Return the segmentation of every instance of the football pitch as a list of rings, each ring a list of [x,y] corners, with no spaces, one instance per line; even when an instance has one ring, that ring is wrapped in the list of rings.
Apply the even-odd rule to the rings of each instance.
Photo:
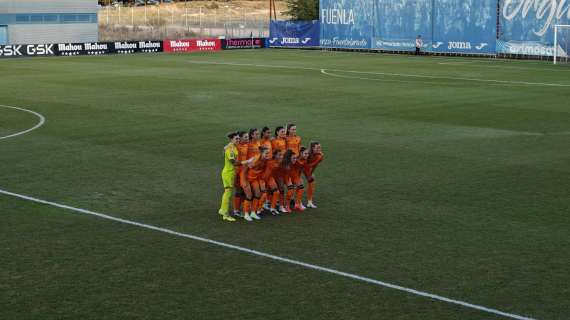
[[[542,62],[266,49],[194,54],[68,57],[0,60],[0,319],[549,319],[570,319],[570,67]],[[295,122],[304,145],[315,139],[321,142],[326,158],[317,170],[316,210],[263,217],[262,221],[224,223],[217,213],[223,188],[220,174],[227,131],[277,125]]]

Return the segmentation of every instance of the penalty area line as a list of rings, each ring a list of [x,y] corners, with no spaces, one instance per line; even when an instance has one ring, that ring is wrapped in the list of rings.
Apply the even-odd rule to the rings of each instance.
[[[206,243],[242,252],[269,259],[335,275],[404,292],[419,296],[460,306],[513,319],[522,320],[535,320],[535,319],[523,316],[505,312],[499,310],[465,302],[426,292],[393,284],[359,275],[341,271],[304,262],[267,253],[198,236],[138,222],[88,210],[48,201],[0,189],[0,194],[58,208],[92,216],[99,218],[134,226]]]
[[[376,75],[389,77],[408,78],[429,79],[453,81],[475,82],[489,84],[504,84],[511,85],[534,86],[557,87],[570,87],[570,84],[550,83],[531,82],[523,81],[498,80],[494,79],[486,79],[446,76],[436,76],[420,74],[414,74],[394,73],[384,72],[364,71],[322,68],[279,65],[256,64],[246,63],[218,62],[203,61],[187,61],[188,63],[200,65],[207,65],[230,66],[244,67],[283,69],[317,71],[323,73],[323,70],[331,72],[349,73],[363,75]],[[364,80],[371,80],[369,79],[361,79]]]
[[[409,83],[418,83],[418,81],[408,80],[404,80],[384,79],[374,78],[362,77],[348,76],[331,73],[326,71],[328,69],[321,69],[321,74],[329,76],[339,78],[347,79],[368,80],[373,81],[388,82]],[[438,84],[437,82],[433,82],[421,81],[422,84]]]
[[[476,62],[457,61],[450,61],[448,62],[440,62],[437,64],[444,65],[457,65],[472,64]]]

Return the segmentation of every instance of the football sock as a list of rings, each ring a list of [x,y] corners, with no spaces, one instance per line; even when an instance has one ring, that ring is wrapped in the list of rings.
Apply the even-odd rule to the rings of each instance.
[[[294,191],[295,190],[291,189],[289,190],[288,190],[286,194],[285,201],[284,205],[287,207],[289,207],[291,199],[292,199]]]
[[[287,191],[283,190],[285,191],[282,193],[280,193],[280,197],[279,201],[281,206],[285,207],[285,198]]]
[[[275,191],[272,196],[271,201],[271,208],[275,209],[276,207],[277,201],[278,201],[280,197],[280,193],[279,191]]]
[[[243,203],[243,209],[244,213],[249,213],[251,211],[251,207],[252,203],[250,200],[244,200]]]
[[[233,202],[233,206],[235,211],[240,211],[240,209],[242,202],[242,198],[237,196],[235,196]]]
[[[315,183],[314,181],[309,183],[307,193],[307,197],[308,201],[312,202],[315,189]]]
[[[296,192],[295,204],[296,206],[300,205],[302,200],[304,189],[297,189]]]
[[[260,205],[259,203],[260,208],[261,208],[267,199],[267,192],[263,192],[260,200]]]

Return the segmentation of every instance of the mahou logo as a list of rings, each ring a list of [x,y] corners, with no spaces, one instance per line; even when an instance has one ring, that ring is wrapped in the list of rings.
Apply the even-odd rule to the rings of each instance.
[[[184,52],[207,51],[216,51],[221,50],[221,41],[218,39],[179,39],[177,40],[164,40],[164,52]]]
[[[170,47],[173,48],[189,48],[190,46],[190,42],[188,41],[184,41],[180,40],[178,41],[172,40],[174,41],[170,41]]]
[[[197,40],[197,46],[200,47],[215,47],[216,43],[214,41],[204,40]]]
[[[541,37],[545,35],[555,22],[561,20],[561,19],[570,20],[570,6],[567,2],[567,0],[504,0],[502,15],[506,20],[511,21],[520,15],[524,19],[530,14],[535,16],[535,19],[541,22],[541,28],[537,30],[533,30],[534,34]]]

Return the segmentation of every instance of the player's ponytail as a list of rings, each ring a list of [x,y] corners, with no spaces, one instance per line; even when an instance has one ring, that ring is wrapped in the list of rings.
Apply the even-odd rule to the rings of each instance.
[[[287,150],[284,155],[281,163],[281,167],[287,168],[288,167],[291,165],[291,159],[293,155],[294,154],[292,150]]]

